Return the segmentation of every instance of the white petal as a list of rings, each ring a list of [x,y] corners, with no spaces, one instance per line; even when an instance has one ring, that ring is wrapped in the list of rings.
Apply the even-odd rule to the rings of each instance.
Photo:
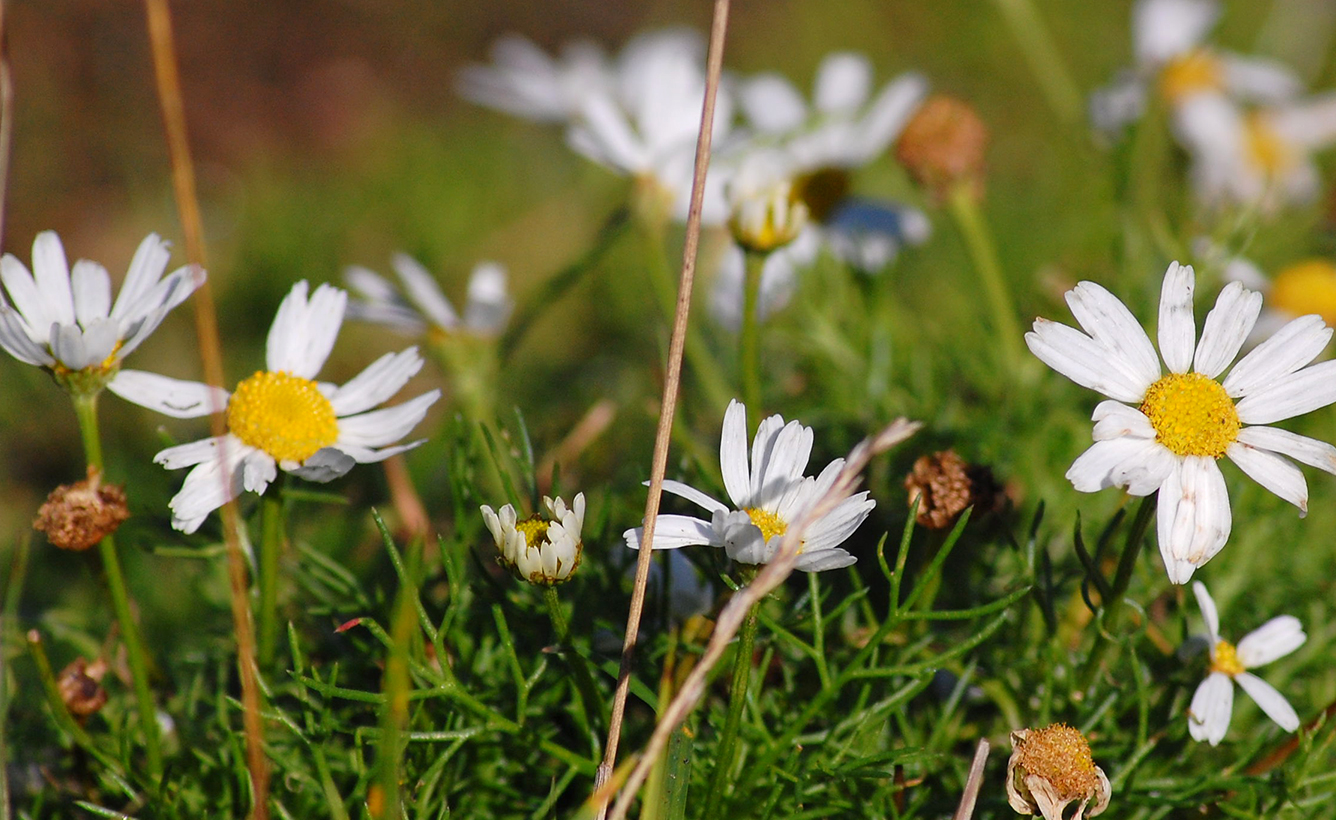
[[[142,371],[130,370],[121,370],[107,386],[110,391],[128,401],[175,418],[198,418],[225,409],[230,395],[227,391],[210,387],[202,383],[180,380]]]
[[[458,315],[444,295],[432,274],[416,260],[404,253],[396,253],[392,258],[392,265],[403,283],[409,298],[435,325],[447,330],[455,329],[459,323]]]
[[[751,448],[749,482],[749,492],[744,504],[736,501],[735,505],[740,508],[759,506],[759,499],[762,488],[762,480],[766,473],[766,468],[776,439],[784,427],[783,418],[776,414],[763,419],[758,426]]]
[[[1205,585],[1201,581],[1193,582],[1193,591],[1209,635],[1211,652],[1214,656],[1215,647],[1220,640],[1218,610]]]
[[[1255,324],[1262,305],[1262,294],[1245,289],[1239,282],[1231,282],[1221,292],[1214,307],[1207,315],[1194,361],[1194,371],[1215,379],[1234,359]]]
[[[222,463],[217,459],[201,463],[188,474],[180,490],[168,504],[173,513],[173,527],[187,533],[195,532],[210,513],[240,494],[242,477],[236,468],[245,457],[257,451],[230,436],[226,456],[231,463],[227,474],[231,477],[230,486],[224,486]]]
[[[241,473],[243,490],[263,494],[269,485],[277,476],[277,465],[273,458],[262,451],[256,450],[243,459],[238,466]]]
[[[31,331],[31,338],[40,344],[47,342],[51,325],[55,319],[27,268],[12,254],[5,254],[0,260],[0,279],[3,283],[15,308],[23,317]]]
[[[308,284],[304,280],[297,283],[283,300],[276,315],[267,340],[267,369],[272,372],[284,371],[308,379],[314,378],[328,357],[338,334],[346,304],[346,291],[321,283],[307,301]]]
[[[1223,69],[1223,83],[1230,95],[1237,99],[1253,102],[1280,103],[1295,97],[1303,92],[1303,81],[1284,63],[1270,59],[1227,53],[1222,53],[1219,60]]]
[[[440,390],[433,390],[401,404],[352,416],[339,418],[338,422],[339,434],[335,446],[346,445],[375,448],[390,444],[403,438],[422,420],[428,409],[440,396]]]
[[[7,305],[0,304],[0,346],[16,358],[26,363],[39,366],[50,366],[55,364],[55,360],[44,346],[34,342],[28,330],[27,324],[19,313]]]
[[[343,417],[362,412],[378,405],[395,395],[422,367],[423,360],[414,346],[396,354],[387,353],[368,366],[360,373],[340,387],[329,397],[337,416]]]
[[[150,234],[141,243],[132,259],[128,271],[110,315],[115,318],[122,319],[144,315],[153,305],[147,298],[161,278],[169,259],[168,244],[155,234]]]
[[[814,102],[817,109],[824,113],[831,113],[848,111],[861,105],[867,100],[870,93],[872,70],[870,62],[864,55],[850,52],[838,52],[827,55],[818,68],[815,81]]]
[[[1157,65],[1183,53],[1201,43],[1220,15],[1220,7],[1211,0],[1141,0],[1133,8],[1133,36],[1137,63]]]
[[[167,448],[156,454],[153,461],[169,470],[173,470],[195,465],[218,458],[217,452],[228,436],[208,438]],[[233,437],[230,441],[235,441],[237,446],[241,446],[240,442]]]
[[[1301,463],[1336,474],[1336,449],[1331,444],[1278,428],[1262,426],[1245,427],[1239,432],[1238,441],[1260,449],[1272,451],[1289,457]]]
[[[1246,424],[1266,424],[1304,414],[1336,402],[1336,361],[1329,360],[1312,365],[1281,379],[1272,382],[1241,399],[1236,406],[1239,419]]]
[[[1101,286],[1085,280],[1067,293],[1066,300],[1079,324],[1090,336],[1116,354],[1121,362],[1125,363],[1138,381],[1149,385],[1161,376],[1160,362],[1154,348],[1144,330],[1124,304]]]
[[[1162,551],[1167,547],[1174,558],[1187,561],[1197,567],[1202,566],[1222,548],[1229,535],[1231,524],[1228,496],[1221,472],[1212,458],[1197,456],[1184,457],[1160,491],[1157,518],[1157,528]]]
[[[1233,685],[1229,677],[1219,672],[1212,672],[1198,687],[1190,704],[1188,724],[1191,737],[1198,741],[1206,740],[1212,745],[1217,745],[1227,733],[1231,717],[1233,700]]]
[[[335,447],[323,447],[298,466],[283,465],[285,470],[306,480],[321,483],[326,483],[341,477],[351,470],[357,462],[355,457]]]
[[[1237,675],[1234,679],[1268,716],[1283,729],[1289,733],[1298,729],[1300,721],[1296,712],[1284,696],[1268,683],[1250,673],[1245,672]]]
[[[721,546],[710,523],[693,517],[677,515],[661,515],[656,518],[653,549],[674,549],[685,546],[700,545]],[[627,545],[633,549],[639,549],[643,533],[643,527],[626,530],[624,535]]]
[[[71,275],[72,298],[77,319],[86,328],[91,320],[108,317],[111,301],[111,286],[109,274],[103,266],[86,260],[80,260],[74,265]]]
[[[500,334],[513,310],[514,304],[508,293],[506,268],[494,262],[482,262],[475,266],[469,281],[464,321],[465,328],[476,335],[493,336]]]
[[[1095,492],[1115,486],[1119,486],[1114,475],[1123,476],[1141,467],[1148,467],[1154,455],[1154,448],[1165,449],[1153,440],[1127,437],[1096,442],[1074,461],[1065,476],[1078,492]]]
[[[776,437],[763,467],[759,491],[752,499],[752,505],[773,511],[793,483],[801,480],[809,459],[813,443],[813,431],[796,421],[790,421]]]
[[[844,500],[833,510],[810,527],[804,538],[803,549],[804,554],[830,550],[846,541],[866,519],[876,503],[868,497],[868,492],[864,491]]]
[[[781,134],[799,128],[807,117],[807,108],[802,96],[789,80],[776,73],[766,73],[752,77],[744,82],[740,90],[740,103],[747,120],[760,131],[772,134]]]
[[[1222,383],[1229,396],[1236,398],[1246,396],[1297,370],[1312,361],[1323,350],[1334,331],[1327,327],[1320,316],[1309,315],[1294,319],[1240,360]]]
[[[1288,142],[1310,150],[1324,148],[1336,141],[1336,93],[1329,92],[1306,99],[1302,103],[1279,107],[1269,115],[1269,123],[1279,137]]]
[[[1118,367],[1113,355],[1108,349],[1078,330],[1043,318],[1034,321],[1034,330],[1026,334],[1025,340],[1029,348],[1041,361],[1079,385],[1092,389],[1119,401],[1140,403],[1151,382],[1144,382],[1129,372],[1126,367]]]
[[[50,336],[50,346],[53,356],[64,366],[72,370],[80,370],[97,360],[90,357],[83,341],[83,332],[77,324],[53,324]]]
[[[47,308],[51,321],[63,324],[72,324],[76,322],[70,280],[70,274],[63,247],[55,231],[43,231],[34,239],[32,264],[36,286]]]
[[[1307,640],[1299,619],[1288,615],[1273,618],[1246,635],[1237,645],[1237,656],[1240,663],[1246,668],[1254,668],[1264,665],[1289,654],[1299,648]]]
[[[795,568],[802,571],[811,572],[817,572],[840,569],[857,563],[857,558],[843,549],[833,548],[812,552],[805,552],[798,557]]]
[[[631,127],[622,111],[610,97],[604,94],[593,94],[582,102],[579,121],[568,130],[567,139],[572,149],[598,163],[625,174],[632,174],[649,170],[650,164],[649,152],[643,141]]]
[[[894,139],[899,135],[926,95],[928,88],[927,80],[919,73],[905,74],[886,84],[869,105],[856,130],[856,158],[862,162],[870,162],[882,154]]]
[[[1112,400],[1106,400],[1097,405],[1092,415],[1092,419],[1095,423],[1092,435],[1095,441],[1109,440],[1126,436],[1147,439],[1155,438],[1156,433],[1148,418],[1138,409]]]
[[[359,445],[352,445],[340,442],[336,444],[334,448],[352,458],[354,462],[359,464],[378,463],[392,456],[415,449],[425,443],[426,439],[419,439],[393,446],[378,448],[372,448]]]
[[[1258,449],[1236,440],[1227,448],[1227,455],[1241,470],[1265,488],[1299,508],[1301,517],[1307,514],[1308,507],[1308,494],[1306,482],[1301,471],[1285,458],[1265,450]]]
[[[700,491],[681,482],[673,480],[665,480],[662,485],[662,490],[686,499],[711,512],[718,510],[728,511],[727,506]],[[649,481],[644,483],[648,485]]]
[[[1184,266],[1172,261],[1163,280],[1159,312],[1158,336],[1160,352],[1169,371],[1175,373],[1186,373],[1192,365],[1196,336],[1193,302],[1195,275],[1191,266]]]
[[[735,399],[730,402],[725,414],[721,433],[720,452],[720,465],[725,488],[730,499],[736,507],[741,508],[749,505],[752,497],[751,481],[748,462],[747,441],[746,408],[740,401]]]

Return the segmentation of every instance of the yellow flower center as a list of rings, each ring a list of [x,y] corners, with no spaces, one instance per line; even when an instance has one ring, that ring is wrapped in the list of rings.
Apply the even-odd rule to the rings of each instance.
[[[302,462],[322,448],[335,443],[339,432],[336,414],[329,400],[322,395],[315,382],[284,372],[259,371],[238,385],[227,405],[227,422],[229,430],[245,443],[262,450],[278,460]]]
[[[1244,672],[1245,668],[1238,658],[1236,647],[1226,641],[1222,640],[1217,643],[1210,668],[1210,672],[1219,672],[1233,677]]]
[[[1274,176],[1283,172],[1294,164],[1294,150],[1259,113],[1254,112],[1246,118],[1244,128],[1245,150],[1249,161],[1259,170],[1269,176]]]
[[[1269,298],[1271,306],[1293,316],[1319,314],[1329,326],[1336,326],[1336,266],[1326,260],[1314,259],[1298,263],[1283,270],[1274,278]]]
[[[1234,403],[1218,382],[1198,373],[1171,373],[1156,381],[1147,391],[1139,410],[1147,416],[1156,432],[1156,439],[1176,455],[1221,457],[1237,437],[1241,426]]]
[[[749,508],[745,510],[754,525],[760,529],[763,539],[767,542],[774,536],[781,536],[787,531],[787,523],[776,514],[759,508]]]
[[[525,536],[526,544],[529,548],[537,548],[547,542],[547,532],[551,523],[539,514],[535,514],[530,517],[516,524],[516,530]]]
[[[1032,730],[1016,750],[1017,765],[1027,775],[1034,775],[1046,779],[1057,792],[1061,801],[1090,797],[1098,790],[1099,782],[1088,741],[1077,729],[1058,723],[1040,729]]]
[[[1223,72],[1219,61],[1209,52],[1202,50],[1196,50],[1176,58],[1165,65],[1159,79],[1160,93],[1170,104],[1178,104],[1196,93],[1223,90]]]
[[[845,169],[829,167],[819,169],[794,180],[793,195],[794,199],[806,205],[810,218],[817,223],[825,223],[836,208],[848,195],[851,185],[850,175]]]

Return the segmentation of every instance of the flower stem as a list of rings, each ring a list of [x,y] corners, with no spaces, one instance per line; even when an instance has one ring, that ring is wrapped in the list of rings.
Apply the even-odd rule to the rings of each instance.
[[[98,544],[114,609],[126,649],[146,752],[148,778],[155,786],[161,778],[163,766],[156,709],[149,685],[148,668],[144,647],[132,610],[113,535],[108,533]],[[72,395],[88,465],[100,476],[103,470],[103,459],[97,417],[97,392]]]
[[[971,180],[961,180],[952,186],[948,195],[950,210],[965,240],[974,266],[981,280],[991,309],[1000,347],[1010,368],[1014,371],[1022,359],[1021,341],[1023,336],[990,232],[979,207],[978,195]]]
[[[745,269],[742,323],[739,341],[739,363],[743,402],[758,419],[761,414],[761,381],[759,347],[759,328],[758,313],[761,278],[767,254],[749,251],[745,255]]]
[[[277,609],[277,591],[278,571],[284,542],[283,475],[281,471],[262,498],[261,506],[262,528],[257,581],[259,602],[258,625],[258,663],[262,669],[270,667],[274,659],[278,636]]]
[[[1110,600],[1103,602],[1103,613],[1093,646],[1080,679],[1081,691],[1089,690],[1112,646],[1111,636],[1116,633],[1124,606],[1124,599],[1150,523],[1155,513],[1158,492],[1142,499],[1124,545],[1110,590]]]
[[[1077,125],[1082,118],[1083,111],[1082,96],[1049,31],[1032,0],[994,0],[1020,48],[1021,52],[1054,114],[1066,125]]]
[[[751,607],[739,631],[732,672],[729,706],[717,751],[717,759],[703,806],[720,806],[723,797],[724,783],[731,769],[751,673],[753,647],[758,624],[757,611],[759,603]]]
[[[585,722],[587,726],[592,726],[597,716],[602,714],[603,706],[594,683],[586,658],[569,643],[569,623],[562,608],[555,584],[544,587],[544,597],[550,618],[558,643],[563,649],[561,657],[569,662],[585,714]]]

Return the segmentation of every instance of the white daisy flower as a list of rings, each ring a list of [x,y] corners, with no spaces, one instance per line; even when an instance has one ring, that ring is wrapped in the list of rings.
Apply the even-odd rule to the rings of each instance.
[[[308,284],[299,281],[280,305],[267,339],[267,367],[240,382],[234,393],[142,371],[123,371],[108,389],[132,402],[176,418],[196,418],[226,407],[228,434],[168,448],[155,455],[155,461],[170,470],[193,466],[180,492],[170,501],[175,529],[193,533],[210,513],[244,491],[262,494],[280,469],[311,481],[328,482],[347,473],[355,463],[376,462],[419,445],[423,440],[392,446],[416,426],[441,393],[436,389],[397,406],[371,410],[390,398],[421,368],[423,361],[415,348],[384,355],[342,386],[313,381],[330,354],[342,322],[347,293],[328,285],[319,285],[308,299]]]
[[[80,259],[70,270],[60,238],[52,230],[39,233],[33,242],[32,273],[14,255],[6,254],[0,261],[0,276],[9,299],[0,298],[0,347],[22,362],[47,368],[59,378],[81,373],[93,378],[95,390],[109,378],[114,380],[122,360],[156,329],[168,312],[187,298],[206,279],[203,270],[188,265],[163,278],[169,257],[168,244],[152,233],[142,241],[133,258],[117,299],[112,303],[110,277],[103,265]]]
[[[462,320],[427,269],[407,254],[399,253],[392,256],[392,264],[402,284],[402,291],[381,276],[363,267],[351,265],[344,275],[350,288],[365,300],[348,305],[351,317],[391,326],[409,335],[450,335],[462,332],[486,338],[500,335],[513,309],[513,301],[507,292],[505,267],[495,262],[480,262],[473,270],[468,287],[467,300]]]
[[[562,499],[542,498],[546,514],[540,512],[520,521],[512,504],[506,504],[497,512],[487,505],[480,506],[484,521],[500,553],[497,560],[529,583],[552,585],[568,580],[579,565],[582,554],[581,534],[585,512],[584,494],[578,493],[569,509]]]
[[[1094,444],[1072,464],[1066,475],[1077,491],[1092,492],[1112,486],[1125,487],[1130,494],[1143,497],[1158,490],[1157,532],[1160,549],[1171,582],[1181,584],[1222,548],[1232,528],[1228,493],[1217,460],[1225,455],[1255,481],[1306,513],[1308,494],[1303,473],[1285,457],[1336,474],[1336,446],[1266,425],[1336,403],[1336,361],[1308,365],[1324,348],[1333,333],[1317,315],[1295,319],[1236,363],[1225,378],[1218,380],[1240,350],[1260,312],[1262,297],[1234,282],[1225,287],[1207,316],[1198,343],[1193,312],[1194,272],[1175,262],[1167,270],[1162,287],[1158,333],[1160,355],[1125,305],[1097,283],[1083,282],[1067,293],[1067,302],[1084,332],[1039,317],[1025,339],[1033,354],[1076,383],[1109,396],[1094,409]]]
[[[746,407],[734,399],[726,410],[721,437],[720,454],[723,479],[734,509],[681,482],[666,480],[662,489],[691,501],[713,514],[710,521],[683,515],[658,515],[652,548],[671,549],[693,545],[724,547],[728,556],[739,563],[758,565],[772,560],[787,529],[832,486],[845,461],[837,458],[816,477],[804,476],[814,437],[811,429],[794,420],[786,424],[777,414],[761,421],[752,445],[749,465],[746,437]],[[839,547],[863,522],[875,504],[866,491],[851,496],[807,529],[795,568],[810,572],[838,569],[855,563],[857,558]],[[638,550],[643,534],[643,527],[625,531],[627,545]]]
[[[491,65],[469,65],[458,74],[456,86],[460,95],[475,103],[521,118],[542,122],[567,123],[578,113],[587,97],[610,86],[614,78],[603,49],[591,41],[579,40],[565,44],[559,58],[551,58],[530,40],[518,34],[507,34],[498,39],[491,48]]]
[[[1294,732],[1300,725],[1298,715],[1283,695],[1273,687],[1247,670],[1267,664],[1291,653],[1305,642],[1306,636],[1298,619],[1288,615],[1275,617],[1246,635],[1236,646],[1220,638],[1217,608],[1204,584],[1195,581],[1193,590],[1207,628],[1210,645],[1210,672],[1198,687],[1189,706],[1188,726],[1191,737],[1198,741],[1204,740],[1215,746],[1225,737],[1231,720],[1233,700],[1233,683],[1237,683],[1275,723],[1288,732]]]

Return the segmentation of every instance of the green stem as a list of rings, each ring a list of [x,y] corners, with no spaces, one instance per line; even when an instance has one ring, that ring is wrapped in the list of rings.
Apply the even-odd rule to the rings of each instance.
[[[1007,360],[1007,364],[1014,372],[1022,359],[1022,343],[1023,336],[998,258],[996,247],[980,209],[977,195],[972,181],[964,180],[953,185],[948,196],[949,207],[964,238],[974,266],[981,280],[991,309],[1000,347]]]
[[[283,476],[281,472],[262,497],[261,506],[262,529],[257,580],[259,601],[258,624],[258,662],[262,670],[273,665],[278,636],[277,603],[278,573],[284,540]]]
[[[757,610],[759,603],[752,606],[740,630],[733,666],[728,711],[718,747],[716,764],[703,806],[720,806],[723,797],[724,785],[732,768],[733,758],[751,674],[753,647],[758,625]]]
[[[155,784],[160,780],[163,766],[156,709],[149,685],[148,667],[144,647],[132,610],[113,535],[108,533],[98,544],[114,609],[126,649],[132,677],[147,758],[147,771],[150,781]],[[72,394],[88,465],[101,477],[103,470],[103,459],[97,417],[97,393]]]
[[[1083,112],[1082,96],[1046,25],[1031,0],[994,0],[1020,48],[1022,54],[1054,113],[1066,126],[1080,123]]]
[[[745,254],[745,271],[742,322],[739,343],[739,363],[743,401],[755,418],[760,418],[762,413],[761,400],[761,374],[760,370],[758,306],[762,274],[767,254],[747,250]]]
[[[555,584],[544,588],[544,597],[550,618],[558,643],[562,649],[560,657],[569,662],[575,681],[576,688],[584,709],[586,725],[593,727],[597,715],[603,714],[603,705],[597,690],[586,658],[569,641],[569,623],[562,608]]]
[[[1113,638],[1119,626],[1124,608],[1124,598],[1130,583],[1150,523],[1155,513],[1158,493],[1142,498],[1119,560],[1111,587],[1110,600],[1103,602],[1103,612],[1093,646],[1080,679],[1081,691],[1088,691],[1113,645]]]

